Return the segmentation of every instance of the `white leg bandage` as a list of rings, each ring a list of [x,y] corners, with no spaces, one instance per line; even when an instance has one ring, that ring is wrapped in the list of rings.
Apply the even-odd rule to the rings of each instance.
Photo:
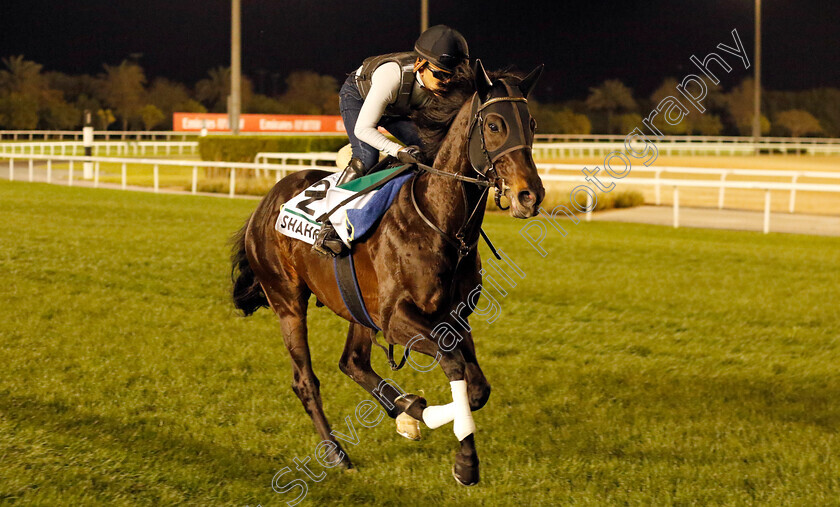
[[[423,421],[429,428],[434,429],[454,420],[454,403],[441,406],[430,406],[424,409],[422,415]]]
[[[455,415],[454,420],[453,430],[459,442],[476,431],[476,427],[471,412],[467,392],[467,384],[465,380],[456,381],[450,382],[455,409],[454,410]]]
[[[476,427],[472,416],[467,395],[467,383],[463,380],[450,382],[453,399],[452,403],[442,406],[432,406],[425,408],[422,415],[424,423],[429,427],[433,429],[454,420],[453,430],[459,441],[471,434],[475,432]]]

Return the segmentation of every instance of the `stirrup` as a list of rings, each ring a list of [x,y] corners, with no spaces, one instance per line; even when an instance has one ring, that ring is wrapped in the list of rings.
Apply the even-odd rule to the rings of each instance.
[[[321,255],[326,256],[334,257],[340,254],[345,246],[337,235],[334,228],[331,224],[328,223],[323,225],[321,230],[313,243],[311,250]]]

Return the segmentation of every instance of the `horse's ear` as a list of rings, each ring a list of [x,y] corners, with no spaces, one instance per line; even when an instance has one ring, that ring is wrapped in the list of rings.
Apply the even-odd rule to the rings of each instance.
[[[538,80],[542,73],[544,68],[544,64],[541,64],[538,66],[520,82],[518,86],[524,97],[528,97],[533,90]]]
[[[485,100],[492,86],[492,82],[486,72],[480,59],[476,59],[474,65],[473,71],[474,70],[476,90],[478,92],[479,98],[483,101]]]

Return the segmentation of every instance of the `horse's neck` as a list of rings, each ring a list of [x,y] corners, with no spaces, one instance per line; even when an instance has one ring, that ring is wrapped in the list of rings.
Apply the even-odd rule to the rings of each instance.
[[[430,175],[427,179],[427,184],[423,194],[426,207],[424,210],[442,230],[452,237],[457,233],[476,205],[480,208],[475,211],[472,223],[473,227],[466,231],[468,241],[478,234],[477,229],[483,220],[485,208],[483,202],[479,203],[481,191],[480,187],[467,183],[466,188],[469,203],[465,206],[461,187],[464,183],[456,179],[437,175]],[[468,176],[474,176],[468,156],[468,138],[470,101],[467,101],[453,122],[434,162],[434,167],[444,172]]]

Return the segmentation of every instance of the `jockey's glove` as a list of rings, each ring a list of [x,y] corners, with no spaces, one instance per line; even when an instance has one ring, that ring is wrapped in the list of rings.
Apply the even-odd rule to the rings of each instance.
[[[398,151],[397,156],[400,162],[406,164],[421,163],[421,153],[419,147],[411,145],[403,148]]]

